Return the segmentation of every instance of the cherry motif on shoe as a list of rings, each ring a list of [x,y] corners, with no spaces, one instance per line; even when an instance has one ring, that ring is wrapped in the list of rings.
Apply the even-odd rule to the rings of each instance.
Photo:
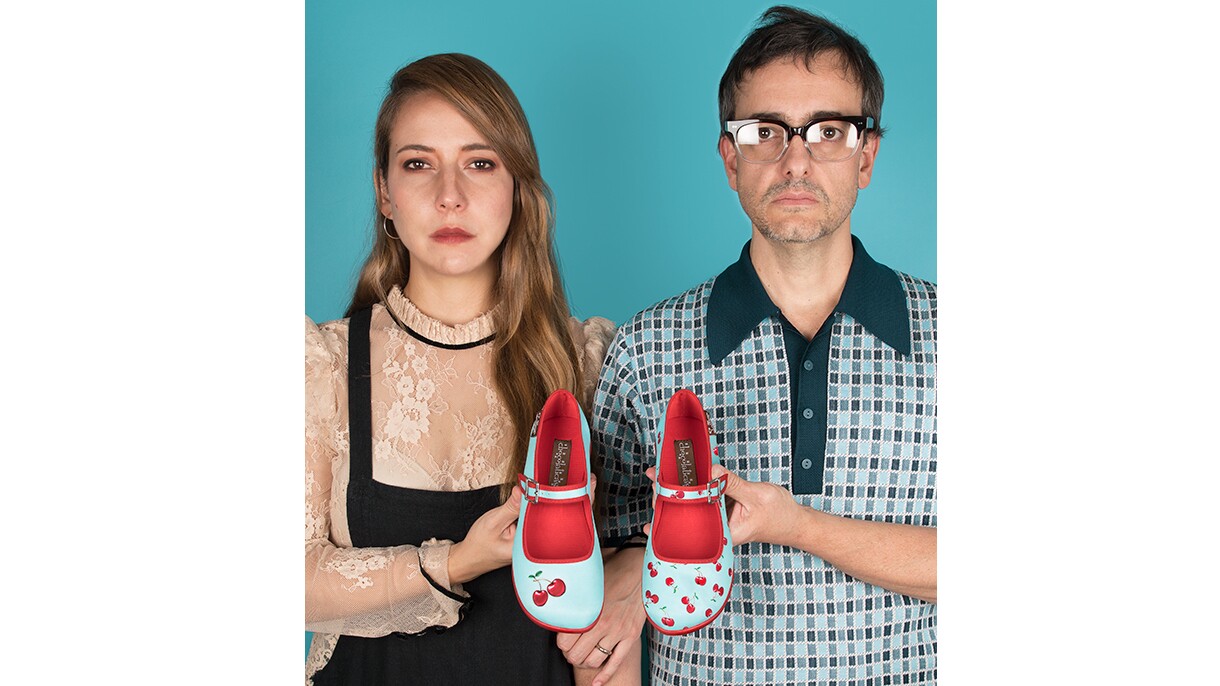
[[[550,597],[561,597],[566,591],[566,583],[561,579],[549,579],[541,578],[542,570],[538,570],[535,574],[529,576],[529,578],[539,584],[539,589],[533,592],[532,597],[534,604],[540,607],[546,604]],[[549,582],[544,591],[542,588],[542,582]]]

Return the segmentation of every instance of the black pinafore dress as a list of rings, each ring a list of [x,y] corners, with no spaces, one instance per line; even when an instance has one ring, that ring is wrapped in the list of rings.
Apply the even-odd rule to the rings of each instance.
[[[531,623],[520,608],[512,586],[511,568],[506,566],[463,584],[470,597],[457,624],[449,628],[429,628],[418,634],[394,634],[376,639],[341,635],[330,660],[313,678],[314,686],[345,685],[481,685],[485,684],[571,686],[573,672],[555,642],[555,634]],[[431,538],[462,540],[477,517],[499,505],[499,486],[460,492],[431,491],[391,486],[372,479],[371,392],[369,337],[371,309],[354,312],[349,327],[349,384],[350,478],[347,493],[347,511],[352,544],[357,547],[417,545]]]

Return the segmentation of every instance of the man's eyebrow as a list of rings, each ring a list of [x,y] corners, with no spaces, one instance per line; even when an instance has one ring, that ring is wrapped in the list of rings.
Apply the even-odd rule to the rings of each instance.
[[[420,144],[405,144],[395,151],[395,155],[406,150],[414,150],[431,153],[435,152],[434,148]],[[461,151],[473,151],[480,150],[495,151],[490,145],[479,143],[472,143],[463,146]]]
[[[753,113],[747,118],[752,119],[766,119],[784,122],[788,121],[780,113],[771,111]],[[842,112],[825,110],[820,110],[812,113],[802,120],[802,124],[813,119],[825,117],[840,117],[845,115]]]

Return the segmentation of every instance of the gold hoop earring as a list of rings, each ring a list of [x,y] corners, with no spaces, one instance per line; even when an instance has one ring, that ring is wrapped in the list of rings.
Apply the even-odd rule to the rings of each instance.
[[[389,228],[389,218],[383,215],[383,230],[387,237],[393,240],[399,240],[399,236],[395,233],[391,235]]]

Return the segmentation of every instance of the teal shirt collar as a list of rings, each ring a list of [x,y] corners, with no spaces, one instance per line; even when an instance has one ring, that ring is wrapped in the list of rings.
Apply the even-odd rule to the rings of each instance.
[[[876,337],[903,355],[911,353],[910,326],[905,293],[897,273],[872,259],[858,238],[852,235],[853,259],[842,295],[834,311],[849,315]],[[714,281],[708,304],[706,340],[710,360],[717,365],[731,352],[738,347],[760,322],[780,312],[765,291],[749,257],[749,244],[748,240],[737,262],[725,269]]]

